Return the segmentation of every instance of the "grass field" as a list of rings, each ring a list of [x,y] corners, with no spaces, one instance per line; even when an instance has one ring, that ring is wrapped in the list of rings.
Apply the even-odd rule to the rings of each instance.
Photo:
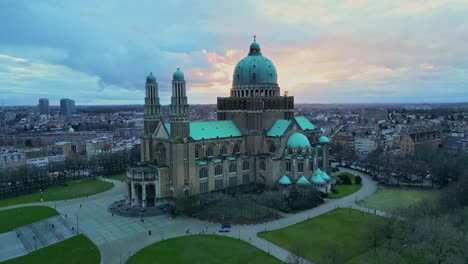
[[[256,248],[245,242],[232,238],[214,235],[193,235],[189,236],[181,237],[171,239],[156,243],[145,248],[133,255],[126,263],[130,264],[153,263],[151,264],[162,263],[189,263],[194,264],[198,263],[202,264],[223,263],[221,264],[238,263],[246,264],[249,263],[282,263],[279,260]]]
[[[328,196],[330,198],[341,198],[349,195],[357,191],[361,188],[362,184],[355,184],[355,175],[352,174],[347,172],[342,172],[332,177],[335,179],[339,179],[337,175],[344,174],[348,174],[350,177],[352,183],[354,183],[349,185],[343,184],[337,185],[333,185],[336,190],[338,190],[338,193],[334,193],[330,192]]]
[[[368,245],[366,237],[366,229],[376,221],[381,221],[381,217],[370,214],[364,214],[359,211],[351,209],[337,209],[330,212],[294,225],[281,229],[259,233],[258,236],[267,240],[293,252],[299,251],[307,259],[313,261],[318,261],[324,254],[328,254],[332,250],[339,253],[345,260],[349,260],[364,253],[368,249]]]
[[[359,205],[391,213],[408,207],[414,205],[423,200],[437,199],[439,194],[438,190],[424,190],[418,189],[396,188],[387,187],[379,186],[377,192],[372,195],[366,199],[358,202]]]
[[[28,207],[23,207],[5,210],[0,211],[0,234],[14,230],[15,228],[30,224],[59,214],[57,211],[49,207],[43,206],[26,206]]]
[[[106,191],[110,189],[114,186],[113,183],[92,179],[83,179],[81,180],[68,182],[66,186],[59,186],[51,187],[46,189],[42,192],[37,192],[32,194],[24,195],[16,197],[3,200],[0,200],[0,207],[5,206],[19,204],[36,202],[40,202],[42,197],[44,202],[49,201],[55,201],[69,199],[73,199],[95,194]]]
[[[117,174],[106,177],[112,179],[119,181],[125,181],[127,179],[127,175],[124,173],[120,173],[122,174]]]
[[[35,263],[39,264],[43,263],[52,264],[61,264],[65,263],[70,264],[79,264],[83,263],[90,264],[100,264],[100,254],[98,249],[88,238],[83,235],[79,235],[44,248],[42,248],[27,255],[3,262],[1,264],[24,264]]]

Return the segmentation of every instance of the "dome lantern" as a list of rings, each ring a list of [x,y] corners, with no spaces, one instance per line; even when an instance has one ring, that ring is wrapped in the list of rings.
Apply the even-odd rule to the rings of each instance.
[[[146,83],[148,83],[155,84],[156,82],[156,78],[152,73],[151,71],[150,73],[146,78]]]
[[[173,81],[184,81],[184,74],[181,70],[180,72],[180,68],[176,68],[178,69],[173,73]]]

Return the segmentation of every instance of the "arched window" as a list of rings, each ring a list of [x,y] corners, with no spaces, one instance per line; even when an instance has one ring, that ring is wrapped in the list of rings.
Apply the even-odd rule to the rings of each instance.
[[[288,148],[288,154],[292,155],[293,151],[292,148]]]
[[[233,162],[229,164],[229,172],[232,173],[237,171],[237,164],[234,162]]]
[[[288,161],[286,163],[286,172],[291,172],[291,163],[292,162]]]
[[[238,144],[235,144],[233,148],[233,153],[239,153],[240,152],[240,148]]]
[[[212,147],[208,147],[206,150],[206,156],[208,157],[212,157],[213,155],[213,151]]]
[[[303,173],[304,169],[304,166],[303,162],[298,162],[298,171],[299,173]]]
[[[209,177],[208,176],[208,172],[206,167],[203,167],[199,169],[199,177],[200,179],[205,178]]]
[[[215,174],[216,176],[224,174],[223,173],[222,167],[221,165],[217,165],[215,168]]]
[[[300,155],[302,154],[302,149],[300,148],[297,149],[297,154]]]
[[[261,160],[260,163],[260,170],[266,170],[266,164],[265,160]]]
[[[197,146],[195,149],[195,157],[196,159],[200,158],[200,150]]]
[[[271,143],[269,147],[269,151],[270,153],[274,153],[276,149],[275,145],[273,144],[275,143]]]
[[[220,154],[222,155],[226,155],[227,154],[227,150],[226,146],[221,146],[220,150]]]
[[[249,161],[245,160],[247,161],[243,161],[243,167],[242,165],[243,169],[244,170],[249,170],[250,166],[248,165],[250,165]]]

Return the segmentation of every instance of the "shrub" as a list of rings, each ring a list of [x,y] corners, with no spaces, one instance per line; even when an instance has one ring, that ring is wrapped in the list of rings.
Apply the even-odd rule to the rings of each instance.
[[[335,194],[339,193],[339,190],[334,187],[336,186],[332,185],[331,188],[331,192]]]
[[[344,184],[348,185],[352,184],[351,177],[347,174],[342,174],[338,175],[338,176],[342,182]]]
[[[362,182],[362,178],[360,176],[356,176],[355,179],[355,184],[361,184]]]

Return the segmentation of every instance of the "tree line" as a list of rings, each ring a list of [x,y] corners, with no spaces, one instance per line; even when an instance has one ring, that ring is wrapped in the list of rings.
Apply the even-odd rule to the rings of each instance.
[[[140,149],[136,147],[129,150],[125,150],[114,152],[106,152],[95,155],[88,158],[83,156],[66,157],[64,161],[58,162],[51,162],[46,166],[39,167],[35,166],[27,165],[20,166],[16,168],[11,168],[0,171],[0,199],[34,192],[55,185],[65,184],[69,181],[88,177],[105,176],[125,172],[127,167],[137,164],[140,160]]]

